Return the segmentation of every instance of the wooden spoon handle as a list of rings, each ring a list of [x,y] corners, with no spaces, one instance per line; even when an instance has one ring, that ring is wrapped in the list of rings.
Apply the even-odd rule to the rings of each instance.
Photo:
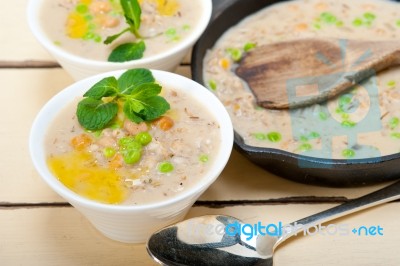
[[[248,53],[242,60],[236,70],[236,74],[247,82],[259,105],[266,108],[275,109],[295,108],[325,101],[337,95],[357,83],[373,75],[382,70],[400,62],[400,55],[399,42],[378,42],[330,39],[304,39],[291,41],[260,46]],[[309,85],[309,89],[303,89],[301,95],[297,91],[296,84]]]

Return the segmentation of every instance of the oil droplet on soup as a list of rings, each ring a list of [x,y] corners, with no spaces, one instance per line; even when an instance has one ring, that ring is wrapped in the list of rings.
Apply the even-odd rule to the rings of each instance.
[[[121,175],[112,168],[105,168],[97,165],[92,155],[86,152],[73,151],[48,158],[48,164],[50,169],[57,178],[68,188],[78,194],[88,198],[94,200],[104,203],[113,204],[117,204],[123,202],[128,196],[128,189],[124,183]]]

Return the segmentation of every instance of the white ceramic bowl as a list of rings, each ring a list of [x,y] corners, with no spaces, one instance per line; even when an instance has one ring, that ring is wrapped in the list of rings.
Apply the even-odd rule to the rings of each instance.
[[[188,78],[173,73],[156,70],[152,70],[155,80],[165,86],[170,86],[177,90],[183,90],[193,96],[209,110],[215,117],[220,126],[221,141],[219,150],[215,157],[215,161],[209,170],[199,182],[179,195],[161,202],[136,206],[111,205],[99,203],[82,197],[65,187],[49,170],[46,162],[45,139],[48,128],[61,109],[78,96],[82,96],[90,87],[104,77],[113,76],[119,77],[125,70],[120,70],[101,74],[77,82],[58,93],[41,109],[33,123],[30,134],[29,144],[30,152],[35,168],[46,183],[56,192],[82,213],[96,228],[106,236],[117,241],[132,243],[140,243],[145,242],[152,232],[182,219],[195,201],[218,177],[228,161],[233,145],[233,130],[230,118],[222,103],[209,91],[201,85]]]
[[[137,68],[141,67],[145,68],[169,71],[174,71],[207,27],[212,13],[212,0],[201,0],[200,2],[204,11],[199,22],[196,27],[192,29],[191,34],[181,41],[171,49],[163,52],[156,55],[133,61],[118,63],[102,61],[98,61],[85,58],[69,53],[58,46],[48,37],[41,26],[39,18],[41,7],[46,0],[29,0],[27,10],[28,23],[32,32],[37,39],[58,62],[76,81],[93,75],[105,72],[122,69]]]

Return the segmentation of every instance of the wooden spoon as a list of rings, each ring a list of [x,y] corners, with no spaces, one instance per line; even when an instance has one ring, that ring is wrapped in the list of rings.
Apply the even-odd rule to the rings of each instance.
[[[366,41],[335,39],[301,39],[256,47],[245,55],[236,70],[236,74],[247,82],[255,97],[258,105],[271,109],[280,109],[295,108],[325,101],[335,96],[377,72],[399,63],[400,55],[400,42],[392,41]]]

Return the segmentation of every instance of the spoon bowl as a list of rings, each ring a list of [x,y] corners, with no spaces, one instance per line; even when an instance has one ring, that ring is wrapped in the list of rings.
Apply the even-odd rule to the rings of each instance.
[[[400,198],[400,180],[386,187],[356,199],[348,201],[340,205],[296,221],[278,228],[278,232],[260,231],[250,237],[243,229],[246,224],[238,219],[233,217],[221,215],[208,215],[189,219],[162,229],[154,233],[147,242],[147,251],[154,260],[162,265],[180,266],[187,265],[205,265],[209,266],[226,265],[273,265],[273,252],[283,242],[303,230],[346,215],[374,206],[395,200]]]
[[[238,219],[233,217],[221,215],[207,215],[189,219],[165,228],[153,234],[147,243],[147,251],[153,259],[162,265],[229,265],[233,266],[252,265],[270,265],[265,263],[270,260],[272,266],[272,249],[270,254],[262,255],[257,252],[257,242],[255,237],[250,240],[246,240],[246,236],[237,233],[237,229],[243,227],[244,223]],[[262,240],[266,244],[270,242]],[[263,250],[268,253],[267,249]],[[275,237],[275,241],[279,240]]]

